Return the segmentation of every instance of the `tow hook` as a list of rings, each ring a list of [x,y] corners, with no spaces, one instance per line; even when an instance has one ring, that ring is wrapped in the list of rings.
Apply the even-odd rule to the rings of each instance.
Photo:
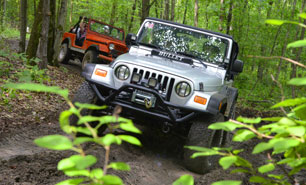
[[[170,132],[172,124],[171,124],[167,122],[165,122],[162,127],[162,132],[166,134]]]

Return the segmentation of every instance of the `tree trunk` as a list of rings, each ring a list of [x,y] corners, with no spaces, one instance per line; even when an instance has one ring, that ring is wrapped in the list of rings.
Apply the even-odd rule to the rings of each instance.
[[[113,0],[112,8],[111,11],[111,15],[109,23],[110,25],[114,25],[115,21],[116,14],[117,4],[117,0]]]
[[[48,34],[48,50],[47,54],[48,62],[49,65],[54,65],[53,63],[54,47],[55,33],[56,15],[56,0],[50,0],[50,14],[51,12],[50,18]]]
[[[39,63],[39,67],[40,69],[44,69],[47,68],[48,60],[47,56],[48,48],[48,33],[50,20],[50,0],[43,0],[43,19],[42,17],[43,23],[42,21],[41,35],[40,46],[39,51],[41,56],[41,60]]]
[[[170,10],[169,4],[169,0],[165,0],[164,2],[165,2],[164,17],[162,17],[166,20],[169,20],[169,8]]]
[[[225,10],[224,0],[220,0],[220,13],[219,18],[220,22],[219,25],[219,31],[223,31],[223,26]]]
[[[73,6],[73,0],[70,0],[70,9],[69,22],[70,26],[72,24],[72,20]]]
[[[61,0],[60,9],[58,13],[57,20],[56,32],[55,36],[54,47],[54,51],[55,51],[53,56],[54,64],[54,65],[58,66],[58,64],[57,57],[60,51],[60,47],[65,26],[66,23],[67,9],[68,0]]]
[[[300,61],[300,59],[302,51],[303,48],[301,47],[294,49],[294,53],[296,54],[295,60],[297,61]],[[296,37],[297,39],[295,40],[302,40],[304,39],[305,31],[305,27],[302,27],[301,34],[300,32],[300,37],[298,37],[298,35],[299,31],[297,29]],[[292,69],[290,77],[292,78],[296,78],[297,77],[296,74],[296,65],[292,64]],[[296,97],[295,86],[292,86],[291,89],[292,98],[295,98]],[[303,2],[301,8],[300,13],[303,13],[305,7],[306,1],[306,0],[303,0]],[[303,24],[306,24],[306,20],[304,20]],[[301,23],[301,18],[300,21]],[[298,28],[299,30],[299,27]]]
[[[35,18],[36,12],[36,0],[33,0],[33,14]]]
[[[188,5],[188,0],[186,0],[184,13],[183,20],[183,24],[186,24],[186,17]]]
[[[142,0],[142,7],[141,20],[140,24],[142,24],[142,23],[145,19],[145,18],[149,16],[150,6],[150,0]]]
[[[170,20],[173,21],[174,21],[175,13],[175,8],[176,0],[171,0],[171,16]]]
[[[128,28],[128,33],[131,31],[134,20],[135,10],[136,10],[137,0],[135,0],[132,8],[131,20]]]
[[[27,19],[27,0],[20,0],[20,36],[19,47],[19,51],[20,53],[24,53],[25,51],[26,39],[26,35]]]
[[[197,27],[198,27],[198,0],[195,0],[194,9],[194,26]]]
[[[231,29],[232,14],[233,6],[233,0],[230,0],[229,7],[229,9],[227,17],[227,21],[226,34],[229,34],[229,32]]]
[[[43,2],[45,0],[40,0],[40,2],[39,2],[35,18],[32,28],[31,34],[30,37],[26,51],[26,52],[28,59],[30,59],[36,57],[37,50],[39,42],[41,29],[42,18],[42,14]],[[34,63],[31,64],[34,65]]]

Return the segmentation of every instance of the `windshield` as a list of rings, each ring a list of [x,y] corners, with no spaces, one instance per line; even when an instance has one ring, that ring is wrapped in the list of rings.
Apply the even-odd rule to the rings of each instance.
[[[206,34],[202,32],[193,31],[193,30],[176,27],[154,22],[147,21],[139,34],[138,39],[139,44],[143,44],[148,46],[153,45],[162,50],[177,53],[181,55],[185,55],[190,57],[194,57],[208,63],[219,64],[225,61],[227,53],[229,42],[227,39],[219,38],[221,37]]]
[[[116,39],[122,40],[124,39],[124,35],[123,31],[113,27],[108,26],[110,25],[103,24],[96,22],[92,21],[90,24],[90,30],[98,33],[106,35],[112,37]]]

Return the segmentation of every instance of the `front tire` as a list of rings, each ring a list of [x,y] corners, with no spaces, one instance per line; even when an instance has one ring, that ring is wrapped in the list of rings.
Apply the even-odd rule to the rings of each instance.
[[[71,57],[71,52],[68,46],[68,43],[63,43],[61,46],[59,54],[57,58],[57,59],[59,63],[67,64]]]
[[[192,121],[187,140],[185,146],[196,146],[209,148],[214,147],[221,147],[225,136],[225,132],[221,130],[212,130],[207,128],[211,123],[220,122],[224,121],[224,116],[220,113],[216,114],[218,115],[212,116],[206,116],[196,120]],[[184,151],[184,161],[186,168],[193,172],[200,174],[204,174],[213,169],[218,165],[218,156],[216,155],[211,156],[199,157],[192,159],[191,156],[195,151],[186,148]]]
[[[98,98],[90,85],[86,80],[80,87],[76,93],[72,101],[74,105],[77,102],[81,103],[92,104],[97,104],[98,102]],[[93,115],[97,116],[97,112],[94,111],[89,109],[82,109],[81,114],[82,116],[89,115]],[[73,114],[70,118],[70,121],[71,125],[78,126],[77,124],[78,120],[79,120],[77,116]],[[102,133],[101,134],[105,131],[106,127],[106,125],[102,125],[98,130],[98,133]],[[98,124],[95,122],[90,122],[91,127],[94,127]]]
[[[90,50],[86,52],[83,58],[82,63],[82,70],[84,70],[86,64],[91,63],[97,63],[98,57],[97,59],[98,55],[97,52],[94,50]]]

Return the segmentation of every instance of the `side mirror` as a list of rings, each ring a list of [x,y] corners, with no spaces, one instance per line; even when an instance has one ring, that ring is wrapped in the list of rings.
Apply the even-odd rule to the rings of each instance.
[[[240,73],[243,71],[243,67],[244,65],[243,61],[239,60],[235,60],[232,65],[231,71],[233,72]]]
[[[125,41],[126,45],[129,47],[134,44],[136,44],[137,36],[135,34],[131,33],[127,34]]]

